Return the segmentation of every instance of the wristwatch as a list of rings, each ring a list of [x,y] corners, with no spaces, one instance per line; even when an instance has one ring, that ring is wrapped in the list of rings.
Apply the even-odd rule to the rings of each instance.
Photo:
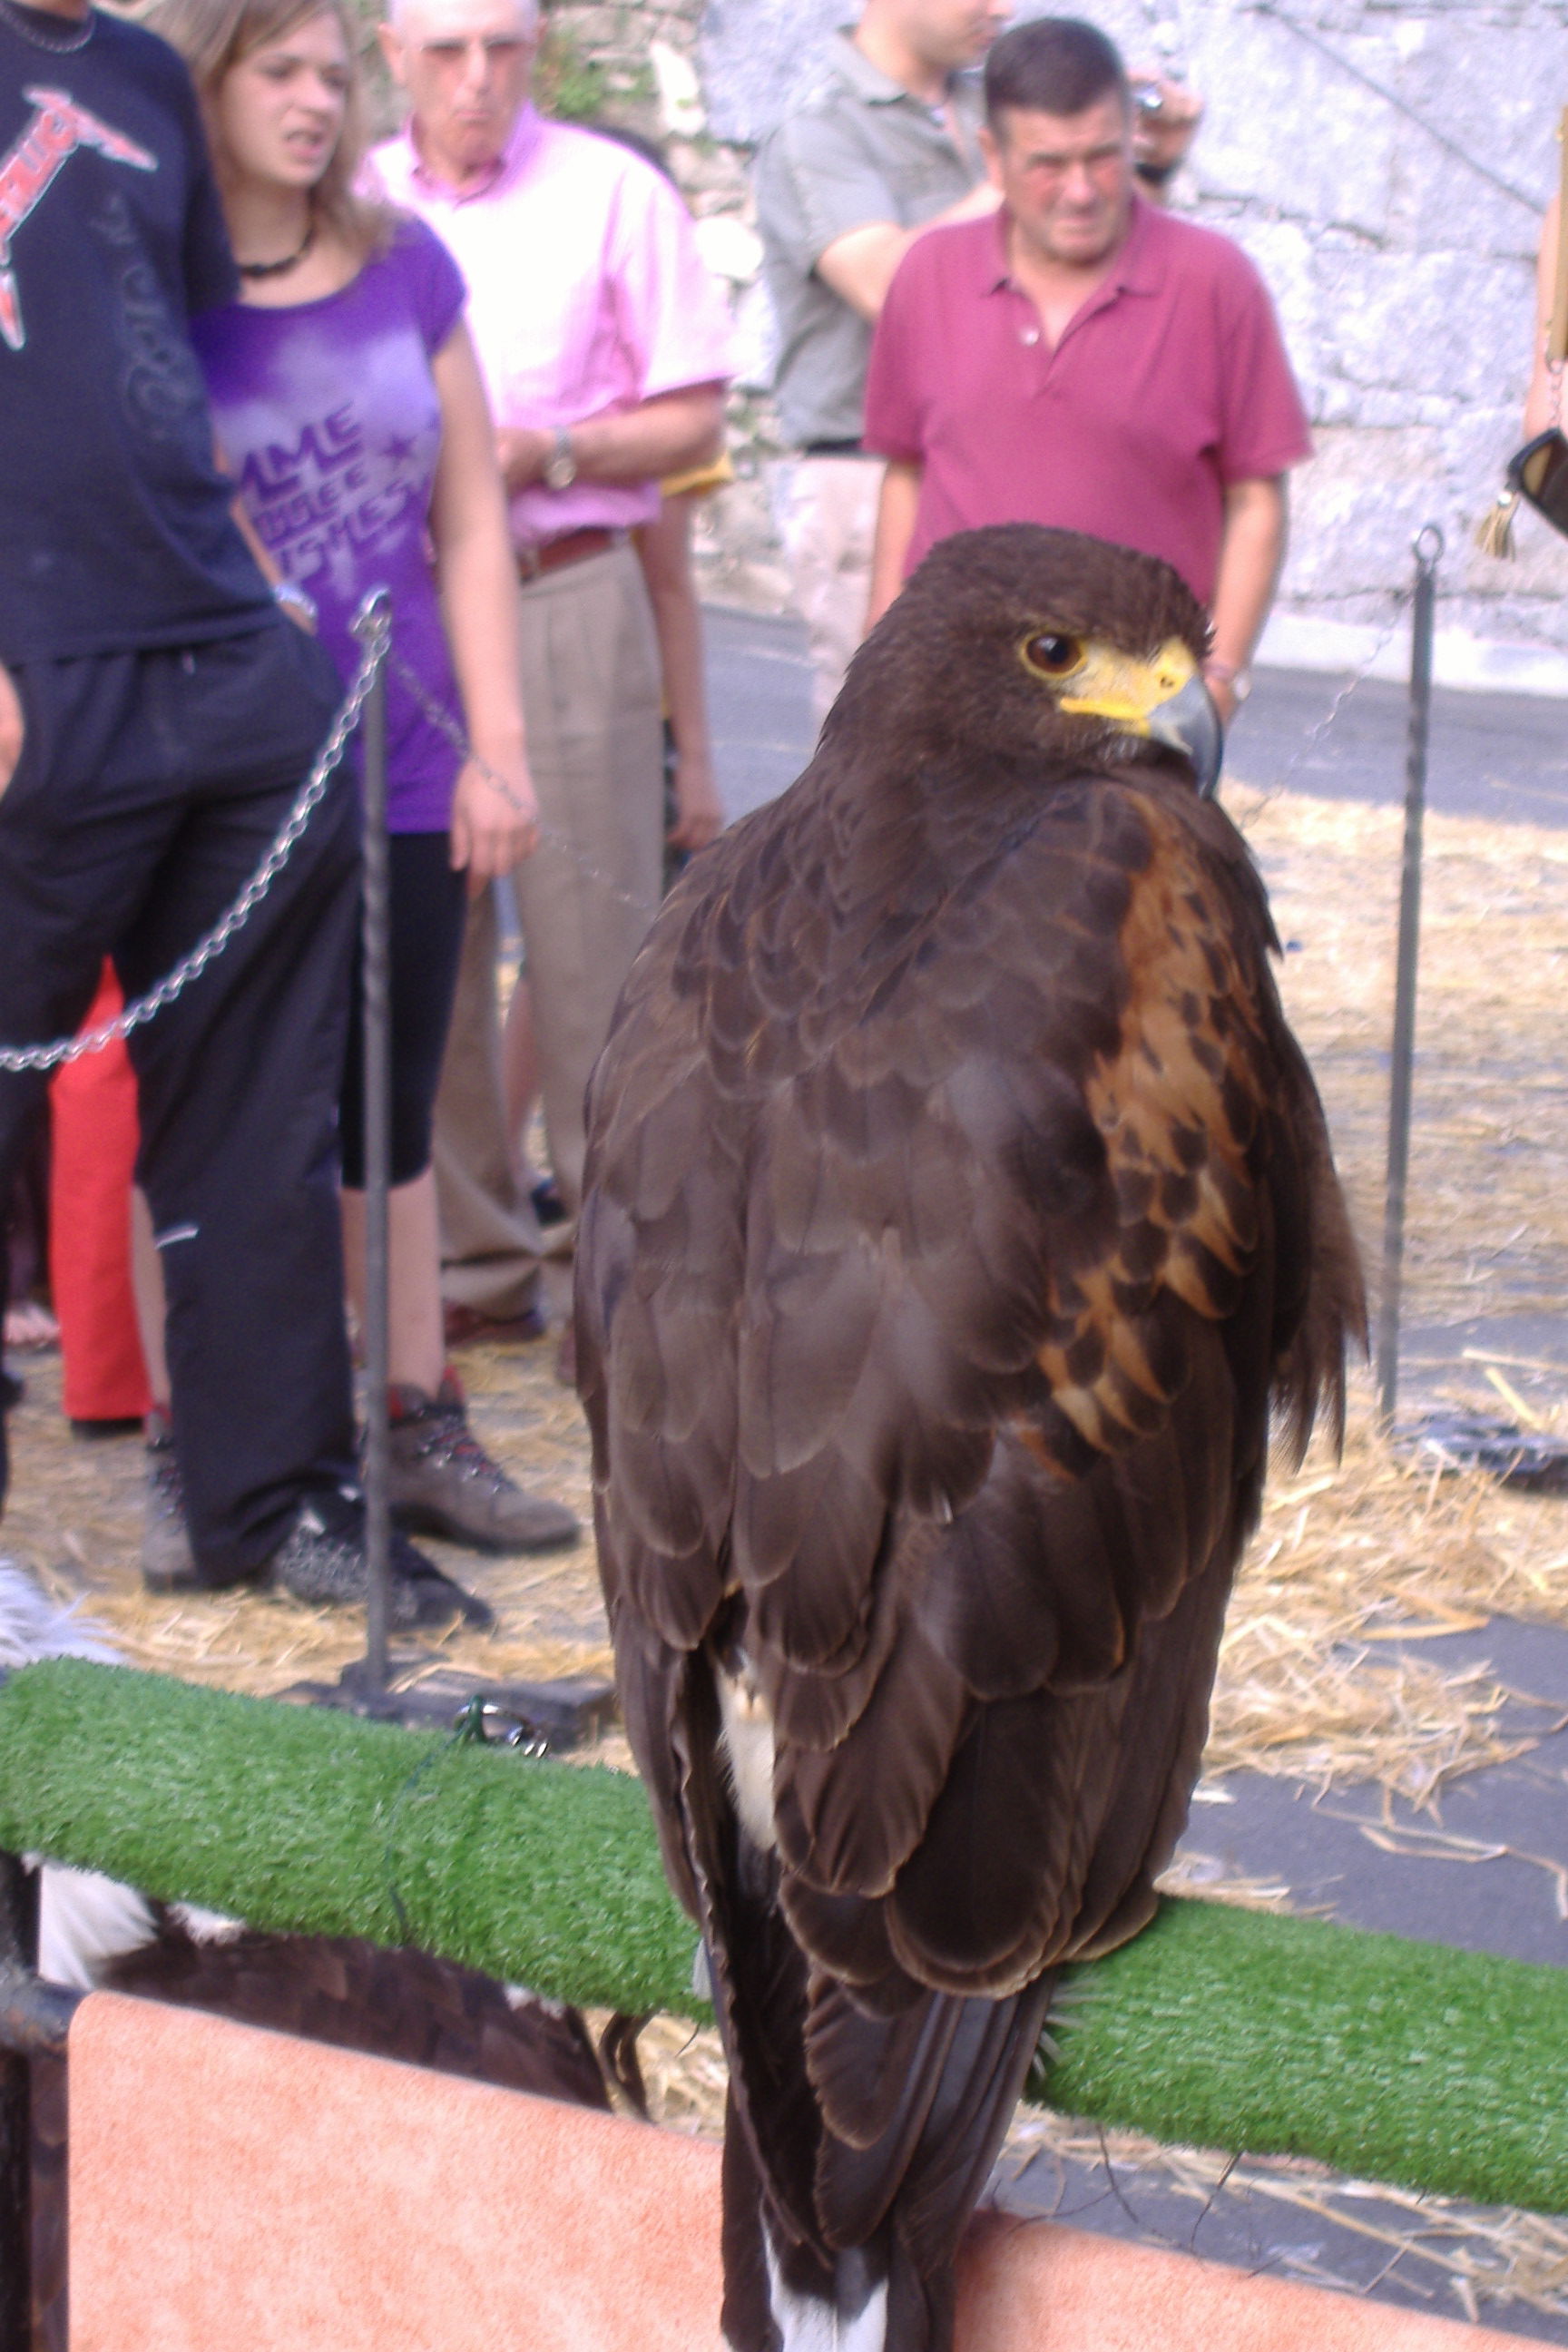
[[[274,585],[271,592],[274,602],[280,607],[299,614],[313,632],[320,617],[316,602],[303,587],[291,580],[281,580]]]
[[[1253,681],[1250,667],[1235,666],[1221,659],[1211,657],[1202,666],[1205,680],[1228,688],[1234,703],[1238,707],[1246,701],[1252,689]]]
[[[570,428],[558,426],[554,431],[552,453],[542,469],[542,479],[546,487],[554,491],[562,491],[571,487],[577,478],[577,463],[572,449]]]

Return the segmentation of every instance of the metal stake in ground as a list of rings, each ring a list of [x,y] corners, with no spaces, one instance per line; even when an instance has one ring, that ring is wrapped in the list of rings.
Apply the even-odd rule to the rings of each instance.
[[[336,1685],[305,1684],[294,1695],[372,1716],[416,1723],[452,1721],[479,1703],[478,1722],[508,1744],[527,1748],[568,1748],[596,1735],[614,1716],[614,1691],[608,1684],[568,1679],[553,1685],[496,1685],[447,1676],[408,1694],[389,1694],[390,1540],[390,1473],[388,1274],[388,1202],[390,1163],[389,858],[386,828],[386,681],[391,646],[391,605],[384,590],[366,596],[352,625],[364,654],[378,660],[363,710],[364,823],[363,952],[365,1286],[363,1339],[366,1381],[364,1482],[367,1577],[367,1647],[364,1658],[343,1668]]]
[[[25,2056],[0,2047],[0,2352],[27,2352],[32,2340],[30,2267],[30,2089],[28,2062]],[[37,1958],[37,1879],[14,1854],[0,1853],[0,1985],[7,1990],[31,1975]]]
[[[0,2352],[30,2352],[36,2339],[33,2322],[32,2062],[45,2057],[64,2058],[71,2016],[82,1996],[37,1976],[40,1871],[26,1867],[18,1855],[0,1851]]]
[[[373,591],[364,600],[352,625],[367,652],[377,646],[383,655],[364,706],[363,724],[364,820],[363,948],[363,1010],[364,1350],[366,1386],[364,1466],[367,1634],[363,1675],[373,1689],[384,1689],[387,1681],[390,1588],[389,1264],[388,1200],[390,1173],[389,857],[386,818],[387,800],[386,651],[390,636],[391,604],[385,591]]]
[[[1436,576],[1445,544],[1441,530],[1429,522],[1413,542],[1416,566],[1414,588],[1409,726],[1407,743],[1405,811],[1391,1083],[1383,1272],[1376,1360],[1380,1418],[1385,1428],[1393,1427],[1397,1388],[1400,1305],[1410,1126],[1419,938],[1423,829],[1427,760]]]

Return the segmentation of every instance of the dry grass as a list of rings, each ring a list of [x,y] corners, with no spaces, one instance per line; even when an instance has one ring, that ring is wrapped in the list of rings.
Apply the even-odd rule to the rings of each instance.
[[[1329,1786],[1368,1780],[1418,1806],[1430,1807],[1445,1783],[1460,1773],[1517,1755],[1556,1718],[1554,1708],[1509,1704],[1515,1697],[1482,1666],[1448,1669],[1419,1657],[1421,1638],[1481,1628],[1494,1614],[1568,1624],[1568,1501],[1519,1494],[1479,1474],[1447,1477],[1394,1454],[1375,1429],[1370,1389],[1364,1379],[1355,1385],[1342,1461],[1317,1448],[1298,1476],[1275,1480],[1227,1619],[1205,1771],[1215,1777],[1243,1768]]]
[[[1463,1321],[1487,1310],[1568,1318],[1568,1198],[1561,1179],[1568,1122],[1568,1051],[1562,1020],[1568,985],[1568,831],[1428,814],[1425,824],[1417,1059],[1404,1282],[1406,1326]],[[1226,803],[1259,858],[1287,952],[1280,979],[1288,1009],[1316,1071],[1361,1234],[1371,1254],[1380,1245],[1403,811],[1226,787]]]
[[[299,1679],[329,1679],[364,1649],[363,1612],[305,1608],[283,1596],[247,1592],[156,1600],[143,1593],[139,1574],[141,1447],[133,1442],[83,1443],[72,1437],[58,1409],[58,1362],[47,1357],[26,1363],[29,1396],[12,1423],[16,1476],[5,1527],[5,1547],[62,1598],[79,1591],[132,1663],[202,1683],[261,1695],[272,1695]],[[429,1547],[450,1570],[492,1602],[500,1623],[491,1636],[452,1631],[439,1640],[422,1634],[416,1655],[494,1679],[610,1674],[612,1665],[588,1526],[590,1500],[586,1438],[576,1400],[552,1379],[553,1349],[547,1343],[515,1351],[472,1350],[461,1360],[474,1420],[519,1479],[570,1504],[586,1530],[575,1549],[534,1559],[485,1559],[438,1543]]]
[[[1329,1785],[1361,1780],[1426,1806],[1454,1775],[1517,1752],[1547,1716],[1505,1706],[1508,1694],[1482,1669],[1456,1673],[1378,1646],[1481,1625],[1493,1613],[1568,1624],[1568,1502],[1521,1495],[1480,1475],[1441,1479],[1394,1454],[1375,1432],[1370,1385],[1355,1383],[1345,1455],[1337,1467],[1319,1447],[1299,1478],[1276,1480],[1230,1614],[1206,1768],[1214,1775],[1246,1767]],[[1426,820],[1417,1053],[1402,1307],[1405,1329],[1492,1318],[1568,1318],[1568,1199],[1561,1180],[1568,1112],[1568,1053],[1561,1017],[1568,961],[1568,832],[1430,814]],[[1262,864],[1283,941],[1282,992],[1321,1087],[1376,1297],[1403,812],[1227,787],[1226,801]],[[1568,1380],[1506,1355],[1438,1384],[1445,1394],[1560,1433],[1568,1432]]]

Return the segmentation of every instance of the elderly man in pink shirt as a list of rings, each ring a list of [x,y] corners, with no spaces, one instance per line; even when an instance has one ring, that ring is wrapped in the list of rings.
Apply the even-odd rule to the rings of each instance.
[[[583,1094],[620,988],[658,900],[662,846],[661,691],[652,614],[630,531],[658,515],[660,479],[709,458],[722,435],[722,384],[731,366],[729,311],[700,258],[684,206],[658,172],[617,142],[541,117],[530,97],[538,22],[535,0],[398,0],[381,37],[389,66],[412,102],[405,131],[375,150],[374,165],[389,198],[427,221],[457,257],[469,286],[469,322],[493,408],[522,587],[521,658],[530,760],[541,809],[542,844],[517,879],[550,1158],[568,1213],[579,1205],[584,1152]],[[496,925],[492,893],[474,900],[437,1120],[436,1163],[443,1213],[447,1306],[490,1325],[537,1321],[538,1233],[504,1129],[494,983]]]

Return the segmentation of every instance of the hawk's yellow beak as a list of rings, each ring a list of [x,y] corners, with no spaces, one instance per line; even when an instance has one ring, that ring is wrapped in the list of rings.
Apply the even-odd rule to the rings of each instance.
[[[1100,716],[1134,735],[1164,742],[1182,751],[1193,765],[1202,796],[1211,797],[1218,783],[1224,739],[1218,714],[1189,647],[1173,637],[1152,660],[1141,661],[1110,646],[1091,639],[1085,646],[1081,662],[1062,682],[1069,690],[1058,694],[1058,708],[1066,713]]]

